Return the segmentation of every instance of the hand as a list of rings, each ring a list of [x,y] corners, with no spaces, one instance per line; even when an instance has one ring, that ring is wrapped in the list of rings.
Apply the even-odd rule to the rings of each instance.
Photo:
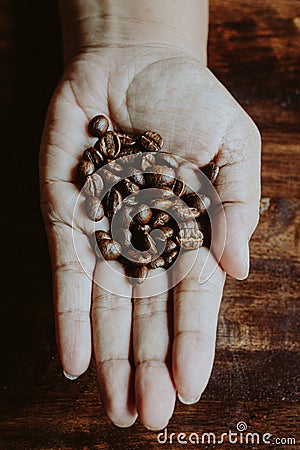
[[[226,90],[206,68],[183,51],[158,48],[124,48],[102,49],[80,54],[69,65],[53,97],[48,111],[41,149],[40,169],[41,177],[41,203],[47,230],[53,268],[57,339],[64,371],[77,377],[87,370],[90,361],[92,336],[102,401],[108,417],[119,427],[131,426],[138,414],[141,421],[147,428],[158,429],[165,427],[174,411],[176,390],[183,403],[192,403],[197,401],[207,385],[213,364],[218,313],[226,273],[243,280],[248,274],[249,262],[248,242],[257,224],[260,192],[260,138],[256,126]],[[165,138],[165,148],[184,158],[202,166],[215,157],[221,168],[216,187],[223,203],[227,222],[226,245],[218,267],[204,283],[199,284],[199,275],[208,252],[204,247],[200,251],[195,265],[187,278],[174,288],[172,301],[170,294],[147,298],[147,285],[141,285],[133,290],[124,277],[122,289],[124,298],[111,294],[101,288],[101,280],[112,276],[100,263],[96,264],[87,231],[78,221],[73,226],[89,276],[83,270],[77,259],[72,240],[72,213],[79,190],[74,183],[74,170],[85,148],[92,145],[95,140],[88,137],[86,130],[89,120],[98,113],[107,115],[115,129],[142,131],[149,129],[157,131]],[[208,273],[215,262],[211,252],[206,266]],[[183,264],[192,256],[189,251],[183,258]],[[92,285],[93,275],[98,284]]]

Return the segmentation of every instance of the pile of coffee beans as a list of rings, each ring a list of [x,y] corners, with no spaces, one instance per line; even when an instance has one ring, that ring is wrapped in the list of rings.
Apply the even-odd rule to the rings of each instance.
[[[204,194],[194,192],[186,183],[179,174],[182,159],[163,151],[163,138],[156,132],[146,131],[142,134],[130,134],[108,131],[109,123],[105,116],[98,115],[91,120],[88,126],[89,133],[98,139],[93,147],[85,150],[77,169],[77,181],[81,184],[85,199],[86,212],[89,219],[98,222],[105,216],[109,219],[110,231],[99,230],[93,235],[96,255],[107,260],[118,260],[123,263],[132,284],[140,284],[146,279],[149,269],[163,268],[168,269],[175,262],[180,250],[195,250],[204,245],[210,246],[210,223],[207,211],[211,206],[211,198]],[[201,169],[211,183],[215,182],[220,168],[212,161]]]

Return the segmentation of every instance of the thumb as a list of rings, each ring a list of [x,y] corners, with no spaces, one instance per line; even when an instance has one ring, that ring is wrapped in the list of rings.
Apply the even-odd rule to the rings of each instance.
[[[226,233],[219,229],[225,225],[220,213],[215,219],[216,239],[213,245],[213,250],[225,247],[219,263],[227,273],[237,279],[243,279],[248,276],[249,268],[249,240],[257,225],[259,216],[260,184],[260,150],[261,146],[260,135],[256,126],[245,112],[241,110],[239,114],[227,129],[224,140],[218,155],[218,163],[221,167],[216,185],[224,210],[222,214],[226,221]],[[225,245],[220,240],[225,234]]]

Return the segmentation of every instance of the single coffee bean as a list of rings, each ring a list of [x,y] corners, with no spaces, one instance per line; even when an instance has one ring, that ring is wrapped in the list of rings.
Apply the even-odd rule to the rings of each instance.
[[[121,143],[121,148],[131,147],[135,145],[136,144],[137,140],[134,135],[125,134],[121,133],[117,133]]]
[[[166,266],[165,265],[165,261],[164,258],[160,256],[156,259],[150,262],[147,266],[150,269],[155,269]]]
[[[141,160],[141,168],[143,172],[145,171],[152,166],[155,165],[156,160],[155,159],[155,154],[151,153],[146,153],[148,154],[142,155]]]
[[[211,203],[210,199],[206,196],[201,194],[191,193],[182,197],[182,200],[190,207],[198,210],[200,214],[202,214],[206,213]]]
[[[219,173],[219,166],[213,161],[212,161],[200,170],[207,176],[210,182],[213,183],[215,182]]]
[[[136,193],[139,192],[140,189],[138,185],[133,182],[128,178],[123,178],[118,184],[118,188],[120,191],[123,197],[126,197]]]
[[[165,248],[164,253],[169,253],[176,249],[177,247],[176,241],[175,243],[172,239],[167,239],[166,245]]]
[[[153,227],[155,228],[164,226],[170,219],[170,215],[166,212],[164,211],[160,211],[155,214],[153,222]]]
[[[117,175],[109,170],[105,169],[107,168],[102,168],[100,173],[104,180],[107,185],[114,185],[121,181],[121,177],[118,175]]]
[[[93,174],[95,170],[95,167],[93,163],[89,161],[81,160],[83,161],[80,161],[77,167],[76,176],[76,178],[79,184],[84,185],[85,181],[88,176]]]
[[[131,206],[135,206],[139,204],[139,202],[136,195],[134,194],[133,194],[128,197],[127,197],[123,200],[124,206],[128,207]]]
[[[174,182],[175,174],[174,170],[170,167],[159,165],[153,165],[145,175],[146,179],[146,183],[148,187],[161,187],[165,185],[166,186],[172,186],[173,182]]]
[[[102,192],[104,188],[104,184],[102,178],[98,173],[94,173],[93,175],[89,175],[86,179],[86,181],[83,188],[83,191],[86,196],[93,196],[100,197]]]
[[[146,151],[153,152],[158,152],[163,146],[163,138],[158,133],[151,131],[147,130],[140,138],[140,142],[142,146]]]
[[[107,131],[109,124],[108,120],[105,116],[101,115],[97,115],[90,121],[88,126],[88,130],[91,135],[95,137],[100,137]]]
[[[191,208],[186,205],[182,204],[174,204],[171,209],[174,215],[179,219],[185,221],[190,221],[199,217],[200,213],[196,208]]]
[[[184,249],[189,250],[195,250],[201,247],[203,243],[203,235],[201,231],[199,229],[195,228],[191,229],[190,228],[186,228],[180,230],[176,237],[176,240],[179,246]]]
[[[179,197],[183,196],[186,192],[186,184],[179,178],[177,178],[174,182],[172,186],[173,191],[175,195]]]
[[[175,249],[168,253],[165,253],[161,256],[164,258],[165,264],[165,268],[167,269],[172,266],[172,265],[175,261],[177,257],[179,252],[178,249]]]
[[[139,251],[135,249],[131,249],[126,252],[126,257],[130,262],[132,265],[136,266],[140,266],[147,265],[152,259],[152,257],[150,253],[146,251]]]
[[[111,239],[111,237],[110,233],[103,230],[99,230],[95,231],[95,238],[97,243],[100,244],[98,243],[104,239]]]
[[[165,210],[171,207],[173,204],[172,200],[171,200],[167,198],[162,198],[160,199],[155,199],[152,201],[151,202],[151,207],[155,209],[164,210]]]
[[[117,174],[117,175],[123,172],[123,165],[118,162],[114,160],[112,160],[106,165],[106,169],[107,169],[112,172]]]
[[[143,187],[145,184],[145,178],[143,174],[139,169],[134,167],[130,167],[128,170],[129,174],[128,178],[134,183],[140,187]]]
[[[104,211],[103,206],[101,200],[94,196],[88,196],[85,201],[86,211],[88,218],[96,222],[101,220],[104,216]]]
[[[130,267],[127,272],[128,276],[129,276],[130,282],[133,286],[135,285],[142,284],[146,279],[148,275],[148,269],[146,266],[142,266],[140,267]]]
[[[98,247],[105,260],[116,260],[121,254],[122,249],[120,244],[114,240],[112,239],[103,239],[99,242]],[[96,249],[97,256],[100,256],[98,251],[97,253],[97,246]]]
[[[159,229],[162,233],[161,238],[162,236],[162,239],[166,240],[172,237],[174,233],[174,229],[172,227],[166,226],[161,226],[163,227],[159,227]]]
[[[152,216],[152,211],[150,207],[146,204],[140,204],[138,208],[134,217],[134,221],[141,225],[143,225],[147,224],[150,220]]]
[[[111,219],[120,207],[122,202],[122,196],[118,190],[114,188],[111,188],[105,195],[103,199],[103,204],[106,216]]]
[[[90,149],[86,149],[83,154],[83,160],[92,162],[94,165],[96,169],[100,168],[103,163],[104,163],[104,159],[102,155],[93,148],[88,148]]]
[[[159,164],[165,164],[174,169],[176,169],[180,166],[179,165],[177,158],[173,155],[169,153],[163,152],[159,152],[161,153],[157,153],[156,158],[156,162],[157,160]]]
[[[121,146],[120,140],[117,134],[113,131],[107,131],[102,137],[100,140],[99,145],[98,143],[94,144],[97,145],[97,150],[99,149],[103,156],[109,158],[113,159],[117,157],[119,155]]]
[[[120,158],[122,157],[123,162],[125,162],[125,160],[128,163],[133,162],[136,156],[140,156],[142,153],[140,149],[136,147],[125,147],[127,148],[122,148],[118,156]],[[127,159],[125,158],[128,157]]]

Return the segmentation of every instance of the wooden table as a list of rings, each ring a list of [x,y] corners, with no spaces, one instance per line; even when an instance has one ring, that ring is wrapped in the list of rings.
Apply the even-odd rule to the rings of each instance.
[[[251,272],[247,281],[240,282],[228,278],[220,314],[216,360],[211,379],[201,401],[190,407],[178,404],[167,433],[215,433],[219,438],[222,432],[235,431],[237,422],[246,422],[249,432],[270,433],[273,437],[298,439],[298,446],[270,445],[224,444],[218,448],[300,448],[300,437],[297,433],[297,374],[299,366],[299,327],[297,306],[299,267],[299,173],[300,27],[300,0],[232,0],[211,0],[209,63],[212,70],[256,121],[263,136],[262,171],[262,206],[260,223],[251,242]],[[39,209],[38,172],[38,148],[48,101],[62,70],[58,15],[54,2],[49,0],[26,2],[15,0],[2,0],[0,4],[0,72],[2,179],[2,248],[3,276],[1,310],[1,424],[0,449],[121,449],[162,448],[157,441],[157,433],[148,431],[138,422],[130,429],[118,429],[107,420],[99,403],[94,366],[73,384],[63,377],[55,343],[52,304],[51,279],[46,240]],[[183,448],[177,441],[171,448]],[[213,448],[206,444],[200,448]]]

